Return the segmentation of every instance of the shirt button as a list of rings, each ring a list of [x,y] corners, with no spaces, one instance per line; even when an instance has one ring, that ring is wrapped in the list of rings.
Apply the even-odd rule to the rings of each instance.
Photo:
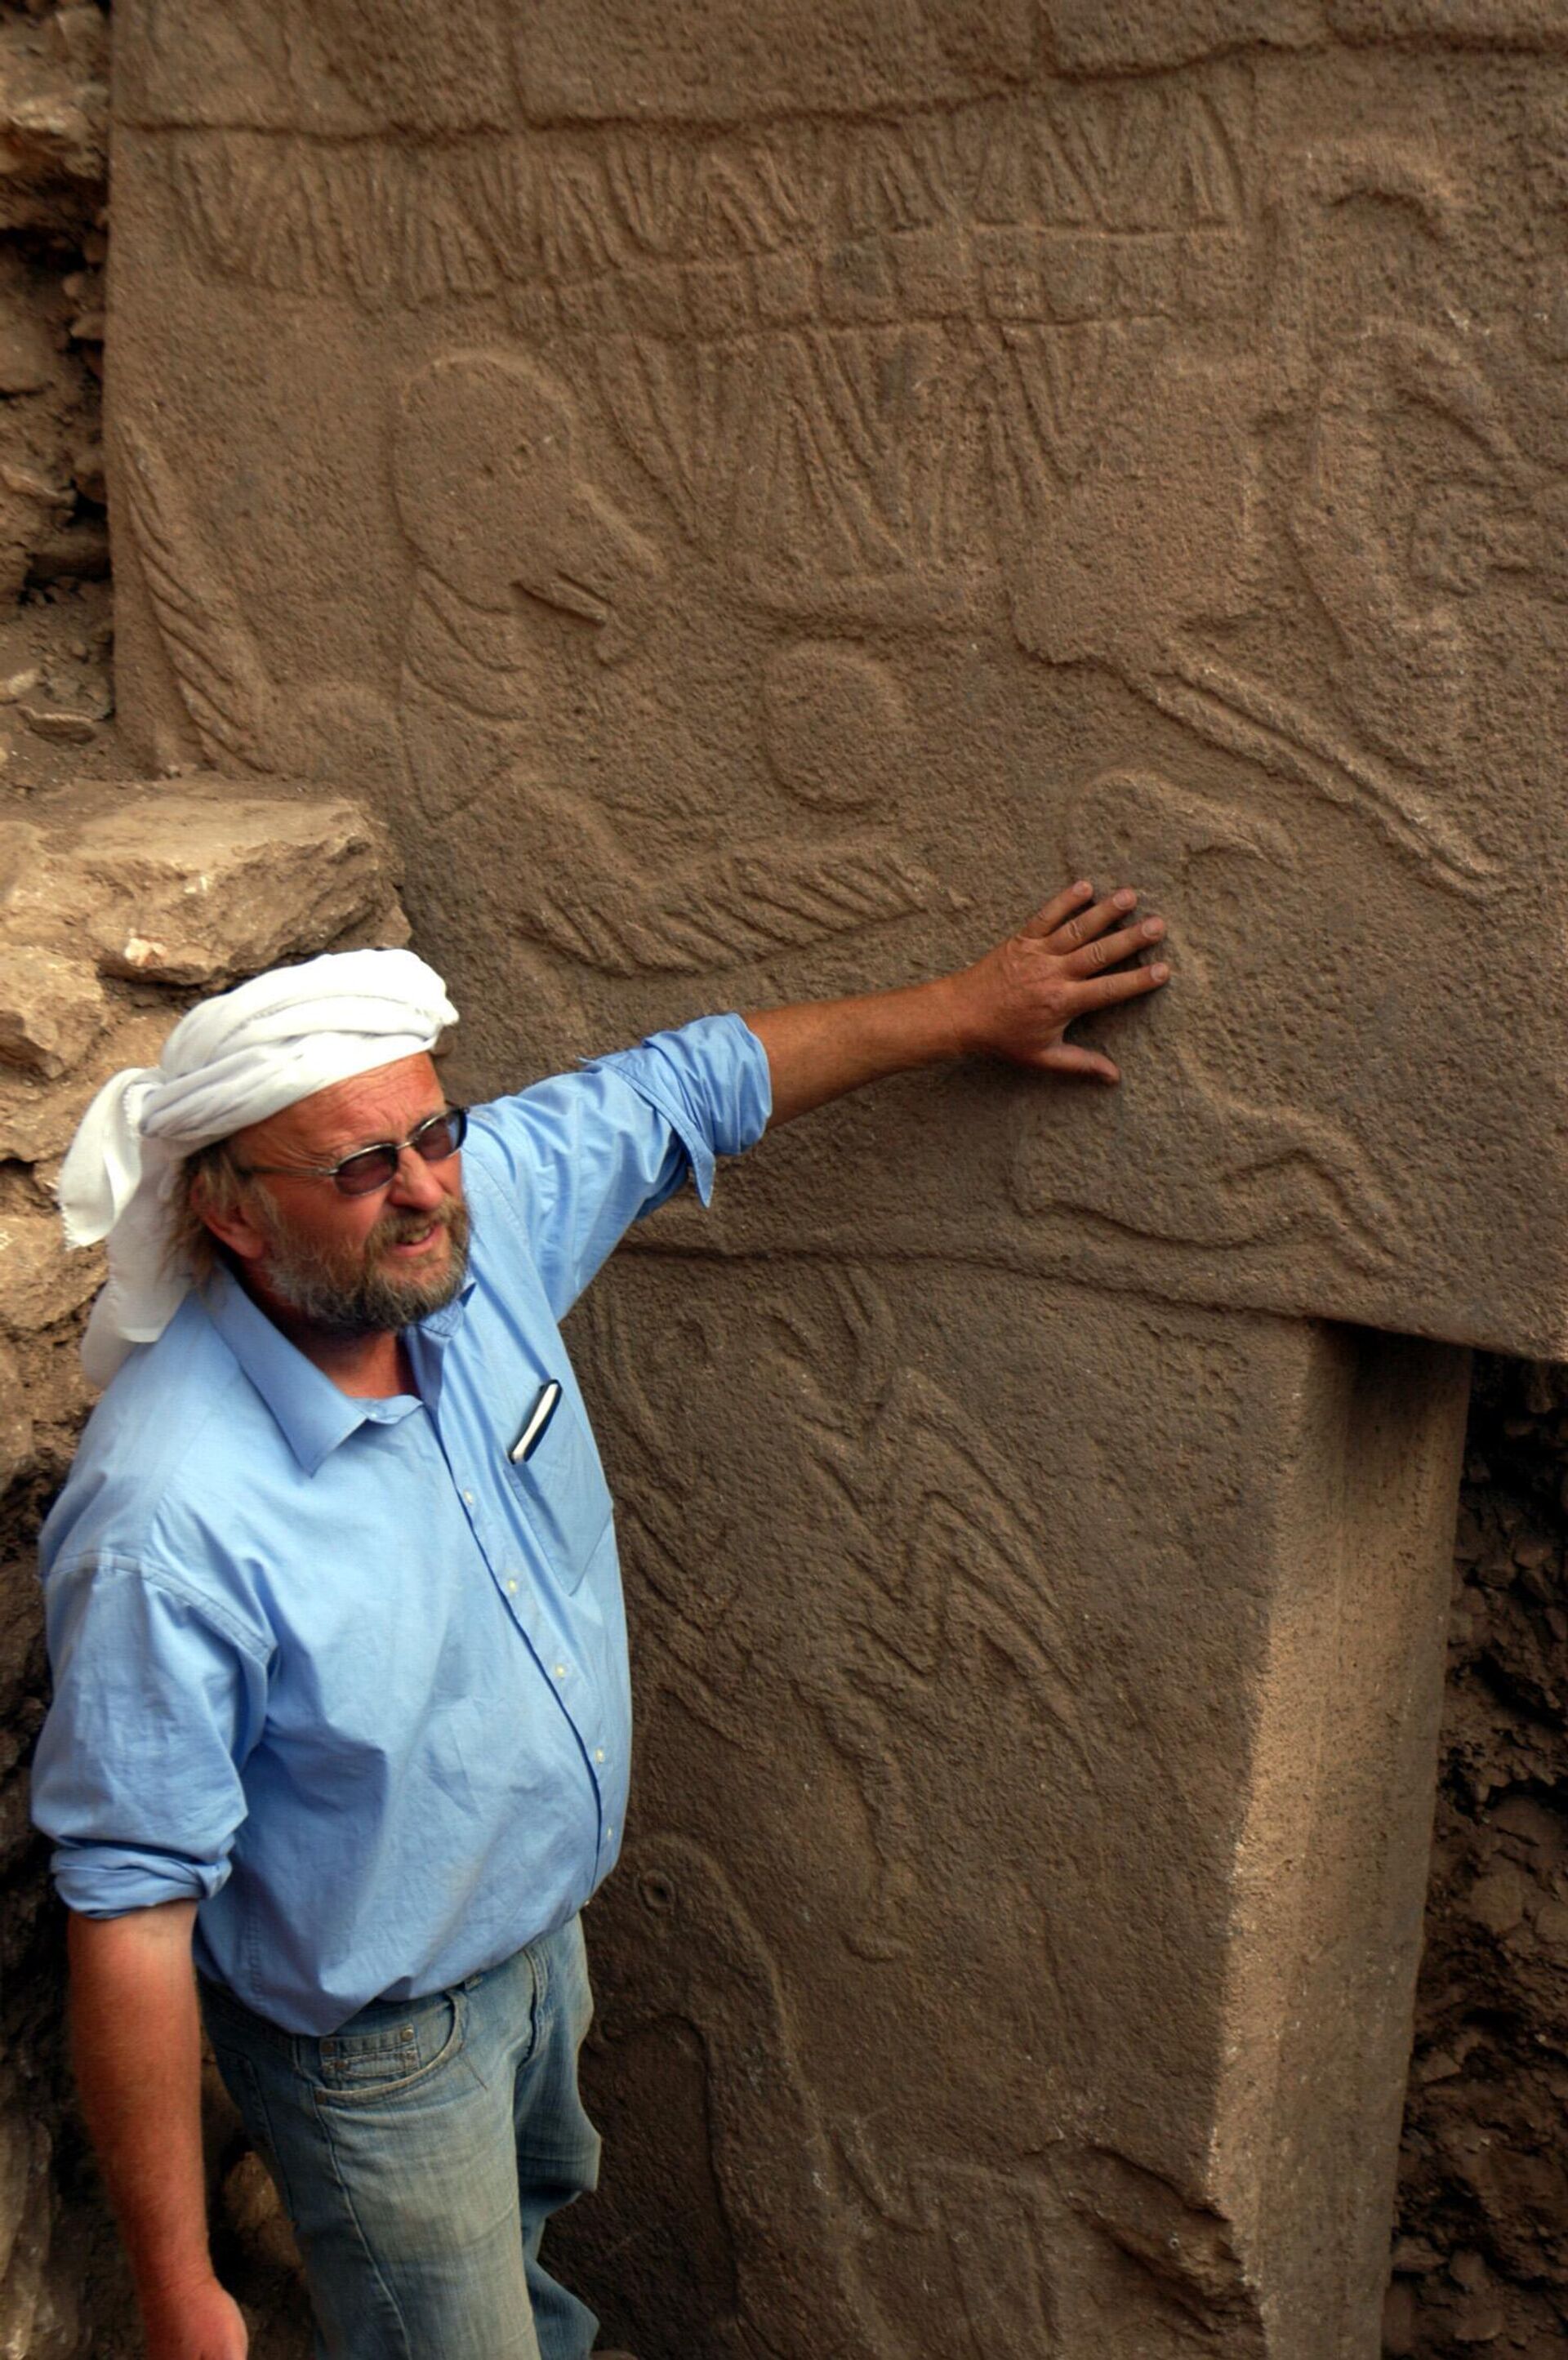
[[[509,1593],[515,1594],[518,1589],[518,1581],[514,1579],[508,1579],[506,1587]]]
[[[565,1678],[567,1669],[566,1665],[558,1663],[554,1668],[554,1676],[558,1679]]]
[[[605,1832],[605,1841],[607,1844],[613,1840],[615,1832],[613,1826],[607,1826]]]
[[[595,1757],[597,1762],[602,1764],[606,1759],[605,1751],[602,1747],[596,1749]]]
[[[465,1490],[462,1495],[465,1502],[471,1506],[474,1502],[474,1493],[468,1490]]]

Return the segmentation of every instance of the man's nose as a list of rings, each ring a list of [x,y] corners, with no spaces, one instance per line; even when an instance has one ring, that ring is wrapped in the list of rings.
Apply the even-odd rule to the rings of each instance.
[[[439,1165],[428,1161],[411,1146],[405,1145],[400,1151],[397,1174],[388,1189],[386,1201],[412,1209],[434,1211],[448,1192],[443,1182],[444,1173],[449,1178],[448,1164],[456,1162],[455,1158],[444,1160]]]

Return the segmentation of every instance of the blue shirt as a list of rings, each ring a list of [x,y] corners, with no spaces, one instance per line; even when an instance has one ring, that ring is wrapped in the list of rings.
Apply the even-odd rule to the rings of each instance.
[[[613,1864],[621,1840],[630,1743],[629,1667],[610,1499],[557,1323],[629,1226],[693,1175],[706,1202],[718,1154],[740,1153],[762,1133],[771,1107],[766,1053],[740,1019],[709,1018],[473,1112],[463,1165],[472,1222],[468,1282],[456,1301],[407,1333],[419,1398],[351,1399],[295,1349],[226,1272],[187,1301],[158,1343],[133,1353],[97,1406],[40,1544],[55,1696],[34,1765],[33,1806],[64,1902],[90,1918],[196,1897],[196,1964],[287,2030],[326,2034],[375,1997],[411,1997],[450,1986],[570,1919]],[[537,1447],[521,1466],[509,1455],[547,1382],[565,1393]]]

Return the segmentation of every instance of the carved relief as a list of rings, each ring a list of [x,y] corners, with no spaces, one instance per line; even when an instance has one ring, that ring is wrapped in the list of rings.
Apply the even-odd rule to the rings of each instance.
[[[609,974],[706,971],[909,914],[933,898],[937,882],[886,834],[872,830],[792,845],[771,838],[670,859],[661,868],[618,840],[609,812],[537,774],[539,724],[560,654],[540,629],[540,608],[589,626],[601,661],[623,660],[642,635],[663,590],[665,568],[657,551],[595,482],[575,405],[563,383],[541,366],[514,354],[484,351],[446,355],[419,374],[403,391],[393,448],[397,511],[419,563],[404,639],[400,704],[411,767],[436,810],[457,775],[477,794],[510,769],[530,812],[529,858],[515,908],[536,937],[565,959]]]
[[[850,2217],[838,2200],[836,2164],[805,2071],[776,1963],[716,1860],[679,1835],[661,1833],[632,1843],[593,1914],[594,1929],[636,1964],[606,2012],[611,2038],[621,2038],[641,2025],[672,2017],[692,2028],[705,2060],[712,2161],[736,2256],[738,2315],[715,2332],[707,2348],[740,2359],[807,2347],[850,2360],[897,2360],[898,2349],[866,2279]]]
[[[939,1699],[944,1666],[980,1653],[998,1656],[1028,1693],[1031,1715],[1072,1782],[1090,1778],[1091,1736],[1083,1721],[1070,1633],[1048,1590],[1035,1519],[979,1424],[906,1358],[886,1295],[867,1273],[834,1270],[811,1295],[774,1309],[765,1329],[773,1388],[790,1402],[815,1493],[800,1513],[854,1577],[839,1651],[792,1656],[787,1671],[796,1695],[860,1796],[869,1852],[870,1885],[840,1930],[849,1949],[866,1958],[894,1957],[905,1945],[905,1912],[919,1885],[920,1832],[910,1790],[917,1772],[922,1691]],[[610,1295],[601,1291],[587,1312],[604,1430],[617,1461],[623,1556],[634,1585],[647,1584],[655,1602],[634,1622],[640,1676],[729,1744],[756,1746],[756,1723],[739,1703],[756,1676],[753,1646],[732,1578],[721,1574],[732,1538],[714,1519],[700,1438],[675,1434],[636,1378]],[[694,1317],[680,1352],[702,1363],[713,1350]]]
[[[703,2057],[711,2163],[733,2249],[738,2301],[731,2317],[686,2325],[698,2351],[748,2360],[809,2348],[857,2360],[900,2360],[908,2347],[881,2286],[904,2284],[917,2255],[923,2316],[940,2319],[942,2351],[964,2360],[1115,2360],[1134,2347],[1148,2360],[1180,2360],[1196,2342],[1219,2341],[1236,2360],[1264,2360],[1262,2319],[1229,2225],[1218,2212],[1126,2155],[1052,2137],[1033,2163],[878,2155],[867,2123],[847,2114],[831,2124],[814,2087],[776,1957],[717,1859],[684,1837],[663,1830],[634,1841],[590,1914],[596,1957],[617,1959],[623,1969],[603,2005],[610,2052],[638,2031],[668,2021],[689,2028]]]
[[[288,777],[351,778],[400,794],[403,762],[395,717],[388,701],[366,684],[330,679],[280,684],[271,677],[208,530],[151,441],[129,422],[122,422],[115,437],[120,479],[135,556],[166,659],[202,759],[212,768]],[[178,766],[184,748],[170,742],[159,749],[164,761]]]
[[[171,188],[189,231],[213,268],[277,290],[364,303],[488,300],[501,286],[523,333],[581,336],[600,402],[692,543],[736,568],[751,595],[795,613],[836,597],[852,611],[959,618],[966,574],[995,555],[973,544],[986,512],[979,474],[996,405],[1012,406],[1028,452],[1040,434],[1070,468],[1094,430],[1100,345],[1072,333],[1078,323],[1157,323],[1180,313],[1245,230],[1236,134],[1219,94],[1188,104],[1156,87],[1056,93],[1045,110],[995,103],[884,124],[784,123],[763,133],[707,138],[617,126],[594,135],[545,133],[447,148],[194,132],[169,139]]]
[[[771,770],[788,794],[811,806],[833,809],[895,803],[916,749],[907,699],[893,672],[861,649],[803,641],[778,650],[767,662],[762,685],[762,741]]]
[[[1242,941],[1277,927],[1283,937],[1305,927],[1291,904],[1305,884],[1292,839],[1274,824],[1187,792],[1157,774],[1113,773],[1091,783],[1072,809],[1068,842],[1070,861],[1086,874],[1112,870],[1150,879],[1188,941],[1183,989],[1162,1013],[1162,1058],[1176,1070],[1178,1119],[1168,1124],[1157,1172],[1126,1157],[1108,1157],[1097,1134],[1040,1136],[1040,1117],[1028,1113],[1015,1175],[1016,1202],[1029,1214],[1070,1207],[1129,1232],[1199,1245],[1240,1247],[1310,1229],[1353,1266],[1373,1271],[1386,1266],[1406,1242],[1402,1218],[1363,1148],[1326,1113],[1290,1103],[1287,1094],[1238,1088],[1236,1044],[1227,1013],[1238,987],[1227,966]],[[1123,1086],[1131,1105],[1140,1093],[1140,1079],[1129,1071]]]
[[[1347,136],[1259,157],[1246,73],[1213,69],[1201,79],[1087,82],[875,122],[807,120],[716,134],[620,125],[477,138],[454,148],[192,132],[170,138],[170,171],[186,223],[214,268],[274,287],[362,303],[489,300],[503,289],[519,328],[572,351],[576,383],[655,489],[674,535],[724,572],[740,596],[812,623],[960,626],[999,582],[1021,645],[1048,664],[1102,667],[1200,739],[1352,812],[1440,890],[1473,898],[1499,882],[1498,864],[1453,806],[1472,758],[1474,636],[1466,607],[1497,572],[1553,573],[1527,521],[1558,488],[1524,462],[1475,364],[1434,325],[1444,309],[1427,261],[1453,245],[1465,197],[1435,145],[1387,134]],[[1319,314],[1319,255],[1348,208],[1369,199],[1394,209],[1409,225],[1407,303],[1347,340]],[[1484,565],[1453,579],[1452,513],[1389,474],[1413,409],[1442,428],[1489,509]],[[680,965],[664,916],[621,934],[606,912],[573,932],[542,904],[539,930],[566,957]],[[1286,611],[1304,583],[1315,606],[1302,657],[1280,667],[1258,618]],[[878,848],[871,914],[916,906]],[[1303,437],[1294,467],[1275,452]]]

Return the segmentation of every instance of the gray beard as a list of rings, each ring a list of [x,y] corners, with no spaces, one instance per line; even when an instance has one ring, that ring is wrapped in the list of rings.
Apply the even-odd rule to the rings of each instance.
[[[398,1331],[440,1310],[454,1299],[466,1281],[470,1221],[465,1204],[451,1198],[434,1215],[388,1210],[366,1237],[357,1269],[347,1271],[327,1252],[298,1239],[263,1198],[260,1218],[270,1246],[265,1278],[271,1292],[323,1337],[343,1342]],[[383,1247],[419,1235],[433,1219],[449,1229],[451,1250],[446,1266],[439,1274],[396,1276],[378,1266],[377,1257]]]

